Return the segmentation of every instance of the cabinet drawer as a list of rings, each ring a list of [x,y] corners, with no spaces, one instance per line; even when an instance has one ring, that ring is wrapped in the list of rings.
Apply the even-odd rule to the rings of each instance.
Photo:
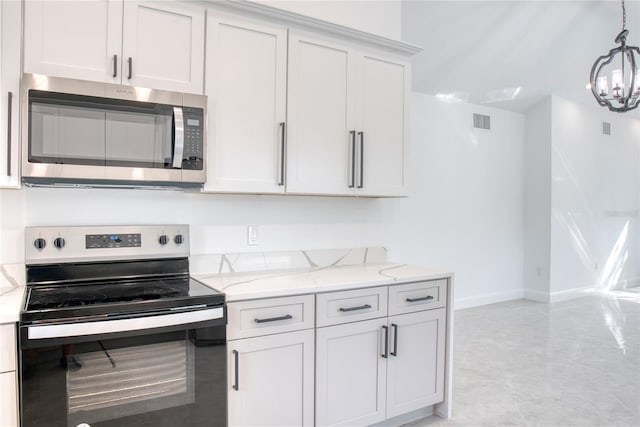
[[[16,339],[16,327],[14,323],[8,324],[0,324],[0,372],[16,371],[16,356],[17,352]]]
[[[387,316],[387,286],[381,287],[317,294],[316,298],[317,308],[317,313],[316,322],[318,327],[358,321],[383,317]]]
[[[228,311],[227,340],[231,340],[306,329],[314,328],[314,295],[304,295],[292,297],[271,298],[259,300],[229,303],[227,307]]]
[[[389,316],[394,315],[444,307],[446,304],[446,279],[439,279],[441,280],[426,281],[410,283],[399,285],[393,285],[389,287]]]

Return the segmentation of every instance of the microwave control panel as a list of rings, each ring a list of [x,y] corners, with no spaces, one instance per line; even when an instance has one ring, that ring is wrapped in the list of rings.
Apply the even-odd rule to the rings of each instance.
[[[202,170],[203,166],[204,146],[203,142],[204,134],[204,113],[203,109],[197,108],[183,107],[184,127],[184,144],[182,169],[189,170]]]

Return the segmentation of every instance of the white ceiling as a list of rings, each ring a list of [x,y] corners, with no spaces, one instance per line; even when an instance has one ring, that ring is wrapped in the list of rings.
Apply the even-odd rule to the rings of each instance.
[[[585,89],[594,60],[618,45],[613,42],[622,27],[622,14],[620,1],[450,1],[402,0],[402,40],[422,46],[425,50],[413,58],[413,90],[457,101],[488,105],[522,113],[548,94],[554,94],[583,104],[596,105],[591,92]],[[640,46],[640,0],[626,0],[628,38],[627,45]]]

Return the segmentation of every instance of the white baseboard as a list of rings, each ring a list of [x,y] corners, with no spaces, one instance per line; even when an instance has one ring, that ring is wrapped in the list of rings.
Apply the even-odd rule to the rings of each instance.
[[[535,301],[548,303],[550,302],[550,298],[548,293],[546,292],[530,289],[524,289],[524,297],[525,299]]]
[[[522,289],[515,289],[515,290],[486,294],[470,297],[455,299],[454,302],[454,310],[462,309],[485,305],[502,302],[520,299],[524,298],[524,293]]]
[[[554,303],[573,299],[585,296],[589,291],[593,291],[595,287],[578,287],[580,288],[575,288],[559,291],[549,293],[541,291],[529,289],[524,289],[524,298],[530,300],[548,303]]]
[[[585,296],[587,295],[587,291],[592,291],[595,287],[581,287],[579,288],[574,288],[566,290],[553,292],[550,295],[549,302],[554,303],[573,299]]]

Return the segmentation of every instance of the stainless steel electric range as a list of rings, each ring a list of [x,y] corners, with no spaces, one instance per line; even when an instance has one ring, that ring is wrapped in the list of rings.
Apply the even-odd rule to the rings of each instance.
[[[226,426],[226,311],[224,295],[189,277],[189,227],[185,225],[160,225],[155,226],[37,227],[26,228],[26,266],[27,288],[25,302],[19,323],[21,415],[22,426],[93,426]]]

